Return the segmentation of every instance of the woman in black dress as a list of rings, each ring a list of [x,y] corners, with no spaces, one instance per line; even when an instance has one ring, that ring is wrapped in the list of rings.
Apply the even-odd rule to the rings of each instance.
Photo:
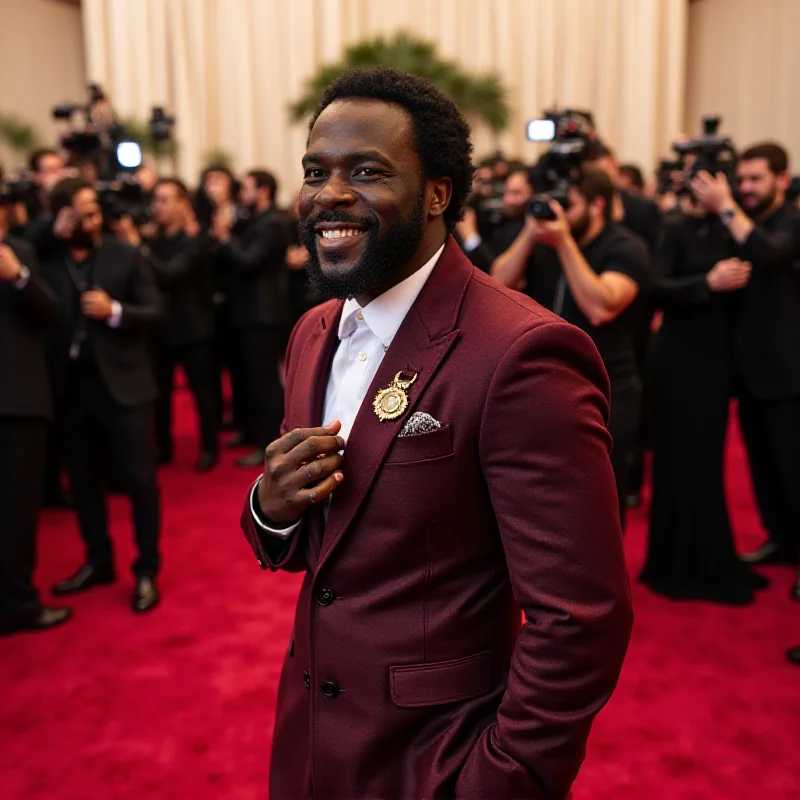
[[[768,583],[740,562],[735,551],[723,486],[723,464],[731,386],[732,315],[737,292],[748,282],[750,266],[735,258],[736,246],[719,219],[697,208],[693,213],[674,215],[665,225],[654,256],[652,289],[654,305],[664,311],[663,323],[655,339],[651,362],[653,421],[653,486],[648,553],[641,580],[655,591],[675,599],[703,599],[742,605],[753,600],[753,590]]]

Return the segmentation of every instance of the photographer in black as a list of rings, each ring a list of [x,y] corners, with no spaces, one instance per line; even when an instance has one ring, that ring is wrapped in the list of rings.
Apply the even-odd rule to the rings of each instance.
[[[740,155],[736,170],[739,205],[724,174],[712,175],[700,169],[691,182],[692,193],[721,219],[737,244],[739,256],[753,265],[751,279],[742,296],[735,328],[735,361],[740,380],[739,393],[742,428],[748,450],[755,491],[762,519],[770,537],[758,550],[744,557],[748,563],[797,563],[800,546],[800,272],[797,267],[800,244],[800,213],[785,201],[790,180],[786,150],[774,143],[765,143],[748,148]],[[800,574],[792,595],[800,601]]]
[[[655,591],[673,599],[709,600],[732,605],[752,603],[755,589],[766,588],[767,580],[749,571],[736,554],[723,483],[723,469],[730,400],[734,391],[732,346],[736,306],[752,275],[752,265],[739,259],[738,247],[716,214],[690,196],[686,198],[686,213],[675,213],[665,224],[654,258],[651,294],[655,307],[663,311],[663,321],[654,339],[648,367],[651,391],[653,469],[648,550],[641,580]]]
[[[219,244],[216,254],[216,267],[224,272],[229,280],[229,302],[232,321],[242,354],[256,450],[236,461],[239,466],[247,467],[263,465],[264,449],[278,434],[283,415],[283,393],[278,369],[286,343],[286,329],[289,323],[289,307],[286,289],[285,260],[290,240],[290,230],[283,213],[275,205],[277,182],[273,176],[263,170],[253,170],[246,175],[240,194],[240,201],[250,217],[236,226],[235,208],[219,207],[212,217],[211,235]]]
[[[216,381],[213,346],[214,320],[213,287],[208,255],[209,243],[201,231],[191,206],[189,191],[183,182],[176,178],[162,178],[156,182],[153,192],[152,212],[159,234],[142,242],[138,231],[129,217],[123,217],[118,224],[119,235],[132,246],[142,246],[142,254],[150,265],[161,290],[164,303],[164,320],[156,345],[156,362],[159,396],[156,405],[156,433],[159,463],[172,461],[172,404],[175,366],[179,364],[183,367],[195,402],[199,424],[201,452],[194,468],[198,472],[208,472],[218,461],[218,413],[215,386]]]
[[[52,418],[53,401],[47,372],[44,331],[58,322],[59,310],[57,297],[40,275],[34,251],[30,243],[8,236],[14,198],[0,185],[0,507],[3,521],[0,525],[0,635],[26,630],[42,630],[60,624],[70,617],[69,609],[44,607],[33,581],[36,558],[37,519],[40,504],[48,421]]]
[[[612,464],[616,477],[621,516],[624,522],[628,459],[636,439],[641,407],[641,384],[636,365],[633,333],[629,309],[646,283],[648,264],[647,248],[642,240],[611,220],[614,190],[609,177],[600,170],[584,169],[567,192],[567,211],[553,200],[549,205],[550,220],[527,217],[522,231],[508,251],[494,261],[491,275],[506,286],[524,291],[535,300],[584,330],[593,338],[611,380],[611,415],[609,426],[614,442]]]
[[[140,613],[156,606],[159,596],[155,581],[159,566],[160,505],[152,440],[152,405],[157,393],[148,352],[149,337],[161,318],[160,298],[151,271],[136,247],[102,237],[103,218],[94,188],[78,178],[62,180],[53,190],[50,207],[60,222],[55,233],[62,240],[59,256],[45,265],[46,276],[62,303],[62,324],[56,331],[54,346],[62,380],[53,390],[67,408],[67,461],[80,529],[87,550],[86,563],[72,576],[54,586],[54,594],[69,595],[115,579],[112,546],[108,533],[105,478],[109,454],[131,500],[133,523],[139,554],[132,568],[137,581],[132,608]]]

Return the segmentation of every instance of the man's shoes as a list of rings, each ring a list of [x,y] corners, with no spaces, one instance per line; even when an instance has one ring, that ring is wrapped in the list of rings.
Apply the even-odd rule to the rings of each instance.
[[[750,588],[754,591],[762,591],[767,589],[771,584],[770,579],[760,574],[750,570],[747,575],[747,582]]]
[[[65,607],[49,607],[41,606],[32,613],[19,616],[0,625],[0,635],[6,636],[25,631],[37,631],[50,629],[66,622],[72,615],[72,610]]]
[[[797,554],[789,553],[782,549],[779,545],[772,541],[768,540],[753,552],[742,554],[740,557],[744,563],[752,565],[761,565],[784,564],[797,565]]]
[[[796,666],[800,666],[800,646],[788,649],[786,655],[788,661]]]
[[[143,613],[153,609],[159,602],[160,596],[154,579],[149,577],[143,577],[138,579],[133,598],[132,609],[137,613]]]
[[[115,580],[115,574],[113,568],[96,568],[90,564],[85,564],[72,576],[56,584],[53,588],[53,594],[62,596],[79,593],[95,586],[112,584]]]
[[[204,473],[210,471],[218,462],[218,456],[216,452],[207,451],[203,451],[194,466],[194,471],[198,473]]]
[[[799,571],[793,586],[789,593],[790,599],[796,602],[800,602],[800,573]]]
[[[236,466],[247,468],[258,467],[258,466],[263,467],[265,458],[264,451],[260,450],[255,450],[248,455],[240,458],[235,461]]]
[[[240,430],[232,438],[227,441],[226,446],[232,449],[240,448],[252,443],[250,437]]]

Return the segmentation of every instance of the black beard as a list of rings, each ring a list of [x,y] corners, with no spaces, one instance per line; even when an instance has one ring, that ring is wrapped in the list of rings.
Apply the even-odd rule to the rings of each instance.
[[[94,249],[96,242],[95,235],[79,229],[74,231],[69,240],[69,245],[75,249]]]
[[[322,211],[306,220],[301,227],[301,238],[309,253],[307,272],[312,290],[326,299],[345,299],[368,295],[389,282],[391,278],[405,267],[417,251],[424,234],[425,206],[425,192],[423,187],[412,214],[407,218],[401,218],[388,229],[382,238],[376,218],[360,218],[344,210]],[[317,247],[317,237],[315,226],[321,222],[338,223],[348,223],[362,227],[366,230],[367,240],[363,256],[349,271],[343,274],[330,275],[323,272]],[[335,253],[327,256],[329,261],[335,263],[344,257]]]
[[[770,209],[775,200],[776,192],[774,189],[768,196],[760,200],[754,207],[750,208],[745,207],[744,209],[747,215],[752,219],[759,219],[764,213]]]
[[[583,217],[571,227],[571,232],[574,239],[579,245],[590,227],[590,216],[587,209],[587,211]]]

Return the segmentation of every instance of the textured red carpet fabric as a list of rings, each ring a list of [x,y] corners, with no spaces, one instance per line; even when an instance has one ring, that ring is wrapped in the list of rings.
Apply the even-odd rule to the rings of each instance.
[[[121,800],[134,799],[250,800],[265,798],[277,682],[299,584],[298,577],[262,573],[237,527],[244,492],[254,475],[234,469],[230,452],[220,469],[201,477],[190,470],[196,452],[188,398],[180,393],[176,463],[161,472],[164,507],[163,605],[148,617],[135,617],[130,610],[132,545],[126,500],[115,498],[111,504],[119,581],[70,601],[76,613],[72,623],[46,634],[26,634],[0,640],[0,792],[1,800]],[[774,583],[753,606],[736,610],[707,604],[667,602],[634,583],[636,619],[633,640],[618,690],[595,724],[584,766],[575,786],[574,800],[798,800],[800,796],[800,671],[784,662],[785,647],[800,643],[800,607],[787,600],[792,571],[776,567],[766,571]],[[71,513],[45,513],[39,545],[39,586],[48,587],[80,564],[82,552]],[[761,538],[739,438],[733,433],[729,455],[729,495],[741,546],[756,544]],[[634,512],[626,543],[632,575],[640,569],[645,547],[645,512]]]

